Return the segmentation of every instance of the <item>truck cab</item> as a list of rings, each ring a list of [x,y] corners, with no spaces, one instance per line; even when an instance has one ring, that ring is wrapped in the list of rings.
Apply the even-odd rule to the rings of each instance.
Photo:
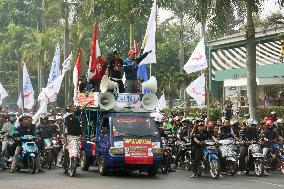
[[[162,146],[161,138],[158,127],[148,113],[128,113],[109,112],[101,114],[99,123],[96,129],[97,136],[96,139],[96,154],[100,175],[107,175],[108,171],[111,170],[116,169],[128,171],[133,171],[138,170],[147,172],[149,175],[154,176],[159,168],[162,161]]]

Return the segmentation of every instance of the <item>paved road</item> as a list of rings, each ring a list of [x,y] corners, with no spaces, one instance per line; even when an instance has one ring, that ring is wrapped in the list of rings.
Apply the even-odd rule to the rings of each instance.
[[[272,174],[271,176],[259,178],[254,176],[225,176],[218,180],[214,180],[208,177],[205,177],[193,179],[189,178],[192,172],[187,172],[179,169],[176,173],[171,173],[167,175],[158,174],[157,176],[152,178],[143,173],[140,174],[137,172],[127,174],[113,173],[109,176],[104,177],[100,176],[97,170],[93,169],[87,172],[78,171],[77,177],[72,178],[63,174],[62,169],[54,168],[50,171],[45,169],[45,173],[38,173],[34,175],[23,172],[13,174],[9,174],[8,171],[0,171],[0,189],[74,189],[131,189],[148,189],[146,188],[155,189],[188,189],[192,188],[199,189],[242,189],[246,188],[251,189],[284,189],[284,175]]]

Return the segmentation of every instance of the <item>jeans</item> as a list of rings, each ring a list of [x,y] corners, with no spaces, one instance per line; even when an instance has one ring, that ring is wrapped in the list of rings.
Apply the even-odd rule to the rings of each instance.
[[[200,146],[195,146],[194,160],[193,163],[193,173],[196,173],[194,174],[198,173],[198,166],[201,160],[202,156],[202,147]]]

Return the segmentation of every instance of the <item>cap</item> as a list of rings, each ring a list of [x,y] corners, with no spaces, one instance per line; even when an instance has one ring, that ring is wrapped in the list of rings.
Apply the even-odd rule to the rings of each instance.
[[[56,120],[64,119],[62,117],[62,116],[56,116]]]
[[[133,50],[129,50],[128,55],[135,55],[137,53]]]

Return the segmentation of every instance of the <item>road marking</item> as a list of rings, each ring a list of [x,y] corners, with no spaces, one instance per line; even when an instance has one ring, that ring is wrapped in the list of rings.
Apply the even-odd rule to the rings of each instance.
[[[283,187],[284,189],[284,185],[272,183],[267,182],[260,180],[249,180],[253,182],[260,183],[270,185],[281,187]]]

